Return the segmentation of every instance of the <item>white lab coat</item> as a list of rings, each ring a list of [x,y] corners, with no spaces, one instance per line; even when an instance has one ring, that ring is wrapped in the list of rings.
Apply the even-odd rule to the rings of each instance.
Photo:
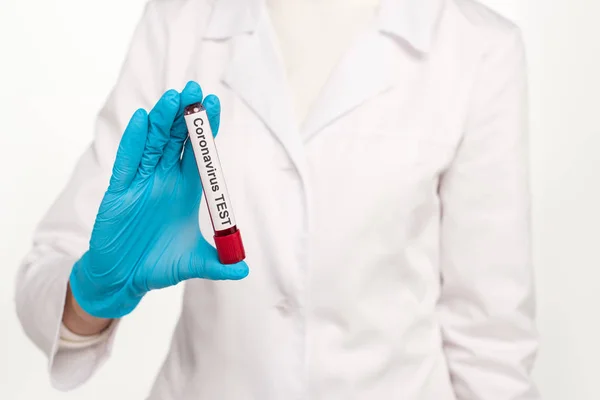
[[[83,349],[57,351],[58,331],[71,264],[86,250],[95,215],[108,181],[121,133],[136,107],[150,108],[166,88],[180,88],[191,78],[220,97],[223,108],[218,146],[237,220],[245,242],[251,274],[240,282],[189,281],[186,285],[183,308],[170,351],[148,399],[157,400],[389,400],[539,400],[530,372],[537,346],[531,267],[525,105],[525,68],[522,41],[517,27],[471,0],[384,0],[376,24],[357,39],[337,67],[302,127],[295,123],[282,65],[273,40],[274,33],[260,0],[155,0],[150,2],[136,33],[119,80],[98,119],[95,140],[79,162],[70,181],[37,230],[34,246],[21,267],[17,287],[17,310],[24,328],[31,340],[49,356],[52,384],[61,389],[73,388],[88,378],[107,355],[117,328],[105,342]],[[207,239],[213,236],[205,205],[200,214],[200,227]]]

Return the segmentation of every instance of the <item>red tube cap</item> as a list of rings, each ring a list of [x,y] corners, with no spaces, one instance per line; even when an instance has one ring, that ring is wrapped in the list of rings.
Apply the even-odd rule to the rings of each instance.
[[[235,232],[224,236],[214,236],[215,245],[217,250],[219,259],[222,264],[234,264],[244,260],[245,258],[245,252],[241,238],[240,231],[236,230]]]

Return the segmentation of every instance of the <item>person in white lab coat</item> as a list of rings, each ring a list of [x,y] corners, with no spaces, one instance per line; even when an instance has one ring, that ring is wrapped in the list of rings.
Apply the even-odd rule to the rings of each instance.
[[[72,389],[87,380],[107,357],[121,317],[132,311],[144,293],[138,289],[136,302],[113,297],[100,279],[95,286],[103,295],[95,297],[90,283],[73,297],[70,287],[88,273],[85,260],[96,244],[102,210],[125,161],[117,153],[137,139],[130,126],[151,119],[147,138],[159,131],[152,121],[157,114],[174,127],[180,118],[161,109],[163,93],[192,81],[220,99],[219,154],[246,249],[248,269],[221,269],[240,276],[212,276],[212,246],[204,247],[189,264],[207,267],[173,280],[186,280],[183,308],[170,351],[147,399],[266,400],[316,399],[327,400],[540,400],[530,375],[538,344],[534,318],[534,296],[530,250],[529,197],[526,123],[526,69],[521,31],[512,23],[472,0],[293,1],[289,0],[151,0],[137,29],[117,84],[99,115],[93,143],[80,160],[69,183],[36,230],[34,246],[21,267],[17,284],[17,311],[27,336],[50,358],[50,376],[56,389]],[[164,278],[159,260],[133,252],[112,254],[115,265],[101,265],[104,276],[123,266],[119,256]],[[198,237],[211,242],[213,232],[205,204],[200,204]],[[152,153],[142,141],[140,170],[151,157],[167,157],[161,149]],[[142,251],[162,253],[169,247],[161,232],[154,243]],[[181,176],[193,185],[198,176],[182,167]],[[176,105],[183,106],[185,93],[169,93]],[[135,240],[106,237],[105,241],[131,245]],[[166,128],[166,148],[174,143]],[[156,288],[144,277],[144,290]],[[166,212],[166,207],[153,210],[154,217]],[[112,227],[123,232],[127,221]],[[218,110],[213,112],[214,124],[219,124]],[[168,194],[157,193],[158,205]],[[146,180],[159,173],[149,169]],[[172,148],[181,152],[182,139]],[[133,208],[145,205],[130,199]]]

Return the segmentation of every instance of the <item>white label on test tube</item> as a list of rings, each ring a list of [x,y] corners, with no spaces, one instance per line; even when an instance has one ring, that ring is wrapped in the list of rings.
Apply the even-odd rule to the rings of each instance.
[[[199,172],[206,200],[215,232],[237,227],[234,216],[217,152],[213,135],[208,119],[206,110],[202,108],[197,112],[184,116],[186,123]]]

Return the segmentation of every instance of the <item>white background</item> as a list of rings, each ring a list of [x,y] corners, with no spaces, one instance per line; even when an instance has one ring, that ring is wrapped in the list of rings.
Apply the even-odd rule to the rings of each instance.
[[[22,257],[27,252],[34,227],[67,180],[78,156],[91,139],[94,118],[113,85],[145,0],[105,0],[98,2],[78,0],[0,0],[0,399],[142,399],[146,395],[167,349],[179,310],[180,287],[150,294],[138,309],[122,323],[111,359],[90,382],[77,391],[65,394],[51,390],[46,373],[46,361],[22,333],[15,315],[13,298],[15,273]],[[534,204],[534,238],[538,293],[539,327],[542,337],[542,346],[536,369],[536,378],[546,400],[600,400],[600,234],[600,195],[598,175],[600,163],[600,3],[592,0],[486,0],[487,4],[518,23],[525,33],[530,69],[531,121]]]

